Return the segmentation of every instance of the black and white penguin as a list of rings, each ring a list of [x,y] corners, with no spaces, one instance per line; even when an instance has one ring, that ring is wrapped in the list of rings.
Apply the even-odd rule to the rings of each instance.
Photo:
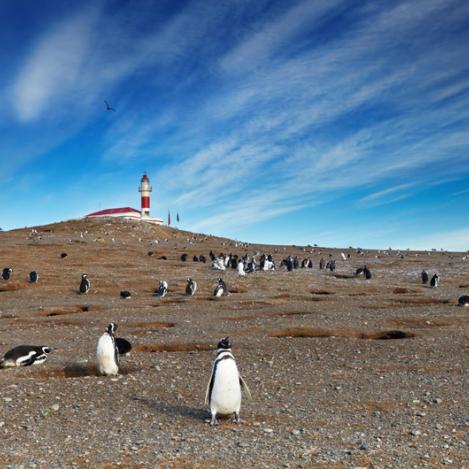
[[[188,277],[187,280],[186,290],[185,291],[187,296],[193,296],[195,293],[197,289],[197,283],[190,277]]]
[[[37,272],[35,271],[31,271],[28,275],[28,279],[30,283],[37,283],[39,279],[39,276]]]
[[[48,354],[52,351],[50,347],[46,346],[20,345],[8,351],[0,361],[0,368],[27,366],[34,364],[39,364],[45,362]]]
[[[206,390],[205,403],[209,406],[211,414],[211,425],[218,425],[217,415],[229,415],[234,414],[234,423],[240,423],[241,392],[244,391],[249,398],[251,398],[251,393],[246,383],[239,373],[234,357],[231,351],[231,344],[228,336],[219,341],[217,348],[210,379]]]
[[[246,273],[244,269],[244,263],[242,259],[240,260],[239,260],[237,264],[237,268],[236,269],[239,276],[246,276]]]
[[[206,262],[206,257],[204,255],[200,255],[199,258],[199,262],[207,263]]]
[[[421,273],[421,278],[422,284],[427,284],[429,279],[428,273],[424,270]]]
[[[219,278],[216,285],[213,296],[218,297],[230,295],[227,287],[225,283],[222,278]]]
[[[12,268],[8,267],[6,268],[4,268],[2,272],[2,278],[5,280],[9,280],[12,274],[13,270]]]
[[[79,292],[82,294],[87,294],[89,291],[91,286],[90,282],[86,273],[83,273],[81,279],[80,287],[79,288]]]
[[[161,279],[159,286],[155,291],[155,295],[159,297],[163,297],[166,296],[168,289],[168,285],[166,281],[162,280]]]
[[[106,375],[117,375],[119,371],[119,351],[116,345],[114,336],[117,326],[115,323],[110,323],[107,327],[103,335],[99,338],[97,346],[97,369],[99,374]]]
[[[121,291],[120,292],[120,297],[123,299],[131,299],[131,293],[129,291],[125,290]]]
[[[188,254],[185,253],[181,255],[181,261],[186,262],[187,260]]]
[[[458,300],[458,305],[461,306],[469,307],[469,296],[467,295],[462,295]]]
[[[119,355],[129,355],[132,348],[132,346],[130,342],[124,338],[116,337],[115,339],[115,343],[118,350]]]
[[[363,271],[363,275],[364,273],[365,279],[367,279],[368,280],[372,278],[372,276],[371,271],[366,267],[368,266],[364,266]]]
[[[69,255],[65,252],[62,252],[60,256],[63,260],[65,258]]]
[[[438,287],[439,281],[439,277],[437,273],[435,273],[431,279],[430,281],[430,285],[433,289],[434,288]]]
[[[193,262],[198,262],[199,260],[198,256],[196,255],[194,255],[193,258]]]

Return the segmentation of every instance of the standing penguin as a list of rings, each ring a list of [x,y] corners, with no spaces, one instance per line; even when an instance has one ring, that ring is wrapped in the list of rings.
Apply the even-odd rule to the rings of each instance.
[[[364,273],[365,279],[367,279],[368,280],[372,278],[372,276],[371,271],[366,267],[368,266],[364,266],[363,271],[363,275]]]
[[[439,281],[439,277],[437,273],[435,273],[431,279],[430,281],[430,285],[433,289],[434,288],[438,287]]]
[[[424,270],[421,273],[421,278],[422,284],[427,284],[429,279],[428,273]]]
[[[246,273],[244,269],[244,264],[243,260],[239,260],[237,264],[237,265],[236,269],[239,276],[246,276]]]
[[[43,363],[47,359],[47,355],[51,352],[51,348],[47,346],[21,345],[8,351],[0,361],[0,368],[15,367],[26,366]]]
[[[2,272],[2,278],[5,280],[9,280],[13,271],[13,269],[8,267],[6,268],[4,268]]]
[[[122,290],[124,291],[120,291],[120,297],[123,299],[131,299],[131,292],[130,292],[126,290]]]
[[[225,283],[222,278],[219,278],[217,282],[217,284],[214,291],[213,296],[217,297],[230,295],[227,287]]]
[[[119,351],[116,345],[114,336],[117,326],[115,323],[110,323],[103,335],[99,338],[97,346],[97,369],[99,374],[106,375],[117,375],[119,371]]]
[[[31,271],[28,275],[28,279],[30,283],[37,283],[39,278],[39,276],[37,272],[35,271]]]
[[[194,281],[193,281],[191,277],[188,277],[187,280],[186,290],[185,291],[187,296],[193,296],[195,293],[197,289],[197,283]]]
[[[211,425],[218,425],[217,415],[227,415],[234,414],[234,423],[240,423],[241,392],[243,390],[250,399],[251,393],[246,383],[239,373],[234,357],[231,351],[231,344],[228,336],[219,341],[216,352],[216,356],[213,363],[211,377],[206,390],[205,403],[210,407],[211,417]]]
[[[163,297],[166,296],[168,289],[168,285],[166,281],[162,280],[161,279],[159,286],[155,291],[155,295],[159,297]]]
[[[80,287],[79,288],[79,292],[82,294],[87,294],[89,291],[91,286],[90,282],[86,273],[83,273],[81,279]]]

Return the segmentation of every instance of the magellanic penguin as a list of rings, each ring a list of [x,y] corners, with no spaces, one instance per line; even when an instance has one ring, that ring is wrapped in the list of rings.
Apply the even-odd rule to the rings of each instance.
[[[421,278],[422,284],[427,284],[429,279],[428,273],[424,270],[421,273]]]
[[[119,355],[129,355],[132,348],[131,344],[128,340],[124,338],[116,337],[115,339],[115,343],[118,350]]]
[[[461,306],[469,307],[469,296],[467,295],[462,295],[458,300],[458,305]]]
[[[166,281],[162,280],[161,279],[159,286],[155,291],[155,295],[159,297],[164,297],[167,293],[168,289],[168,285]]]
[[[4,268],[2,272],[2,278],[5,280],[9,280],[13,271],[13,269],[8,267],[6,268]]]
[[[121,291],[120,292],[120,297],[123,299],[131,299],[131,293],[129,291],[125,290]]]
[[[430,281],[430,285],[433,289],[434,288],[438,287],[439,281],[439,277],[437,273],[435,273],[431,279]]]
[[[193,296],[195,293],[197,289],[197,283],[190,277],[188,277],[187,282],[186,289],[185,291],[187,296]]]
[[[47,359],[47,355],[52,351],[50,347],[46,346],[20,345],[8,351],[0,361],[0,368],[15,367],[26,366],[43,363]]]
[[[37,272],[35,271],[31,271],[28,275],[28,279],[30,283],[37,283],[39,278],[39,276]]]
[[[91,286],[90,282],[86,273],[83,273],[81,279],[81,281],[79,289],[80,294],[87,294],[89,291]]]
[[[364,273],[365,279],[367,279],[368,280],[372,278],[372,276],[371,271],[366,267],[368,266],[364,266],[363,271],[363,275]]]
[[[219,341],[216,352],[216,356],[213,363],[211,377],[206,390],[205,403],[209,406],[211,414],[211,425],[218,425],[217,415],[227,415],[234,414],[234,422],[240,423],[241,391],[243,390],[250,399],[251,393],[246,383],[239,373],[234,357],[231,351],[231,344],[228,336]]]
[[[97,369],[99,374],[106,375],[117,375],[119,371],[119,352],[115,342],[114,334],[117,328],[116,323],[110,323],[103,335],[99,338],[97,346]]]
[[[229,295],[228,289],[225,283],[222,278],[219,278],[217,282],[217,284],[214,291],[213,296],[218,297],[225,296]]]
[[[244,262],[243,260],[239,260],[236,269],[239,276],[246,276],[246,273],[244,269]]]

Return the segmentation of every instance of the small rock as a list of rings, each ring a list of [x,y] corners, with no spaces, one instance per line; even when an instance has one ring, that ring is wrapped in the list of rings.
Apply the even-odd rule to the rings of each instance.
[[[268,434],[272,434],[273,433],[273,429],[269,428],[264,428],[263,431]]]
[[[51,409],[55,412],[56,412],[60,409],[60,405],[58,404],[53,404],[51,407]]]
[[[433,398],[433,403],[438,404],[440,404],[444,401],[440,398],[435,398],[434,400]]]

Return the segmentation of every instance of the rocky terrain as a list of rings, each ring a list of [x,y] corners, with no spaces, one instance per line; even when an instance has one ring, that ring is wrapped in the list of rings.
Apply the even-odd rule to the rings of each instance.
[[[457,307],[457,297],[469,293],[469,264],[462,253],[337,250],[314,247],[243,245],[233,241],[135,222],[96,220],[80,220],[46,226],[0,233],[0,267],[14,268],[11,280],[0,280],[0,354],[19,344],[50,345],[53,349],[46,364],[0,371],[0,468],[116,468],[238,468],[400,468],[469,467],[468,431],[469,427],[468,370],[469,308]],[[243,401],[240,426],[223,419],[219,427],[210,427],[204,397],[217,340],[229,334],[240,371],[250,386],[253,399]],[[209,263],[193,262],[193,255],[208,255],[209,251],[239,254],[271,253],[278,265],[286,255],[313,258],[313,268],[292,271],[256,272],[242,279],[234,270],[219,272],[210,269]],[[133,353],[123,359],[119,377],[97,376],[95,362],[96,342],[111,320],[118,324],[118,334],[133,343]],[[441,285],[434,290],[420,283],[421,269],[441,274]],[[232,295],[216,299],[212,295],[217,277],[223,276]],[[184,296],[186,277],[192,276],[200,285],[194,298]],[[337,272],[319,271],[319,258],[336,258]],[[92,287],[88,295],[77,294],[82,272],[88,273]],[[161,278],[169,283],[169,293],[164,299],[152,295]],[[356,269],[366,264],[374,275],[370,281],[353,275]],[[27,275],[33,269],[41,275],[37,284],[28,284]],[[131,291],[131,300],[120,299],[119,291]],[[341,252],[351,257],[342,261]],[[186,263],[179,256],[189,254]]]

